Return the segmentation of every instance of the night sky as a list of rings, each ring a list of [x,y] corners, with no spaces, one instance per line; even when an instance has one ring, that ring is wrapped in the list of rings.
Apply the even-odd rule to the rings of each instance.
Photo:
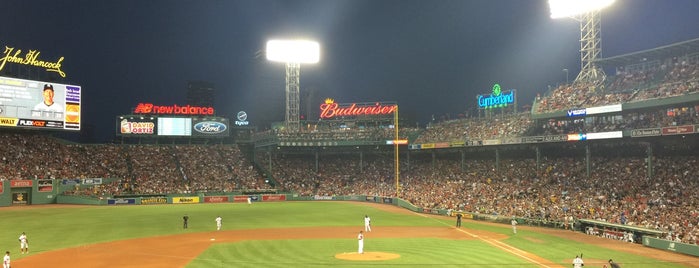
[[[321,63],[301,66],[301,92],[312,92],[317,99],[333,98],[338,103],[389,101],[397,102],[404,117],[414,119],[423,127],[432,117],[456,116],[476,107],[475,95],[489,93],[494,83],[498,83],[505,89],[517,89],[520,106],[531,103],[535,95],[566,80],[564,69],[569,69],[571,81],[579,71],[579,23],[572,19],[551,19],[547,0],[449,0],[234,0],[168,0],[70,1],[1,0],[2,22],[0,28],[0,45],[26,50],[39,50],[43,59],[54,60],[62,56],[66,78],[56,82],[82,86],[82,124],[96,127],[99,140],[106,140],[115,133],[115,116],[129,114],[139,102],[149,102],[159,105],[186,105],[186,83],[191,80],[209,81],[215,85],[217,100],[214,105],[217,115],[232,118],[239,110],[247,111],[250,121],[260,129],[268,128],[271,122],[284,120],[285,95],[284,64],[267,61],[262,53],[268,39],[311,39],[319,42],[321,47]],[[602,13],[602,57],[609,57],[699,38],[699,0],[619,0]],[[315,110],[321,102],[312,101]]]

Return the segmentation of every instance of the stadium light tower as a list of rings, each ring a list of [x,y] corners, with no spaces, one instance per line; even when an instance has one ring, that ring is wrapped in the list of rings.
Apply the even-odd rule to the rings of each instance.
[[[580,22],[580,46],[581,70],[574,82],[591,82],[595,84],[601,84],[606,78],[604,71],[595,64],[595,60],[599,57],[601,49],[601,39],[600,32],[601,28],[600,15],[602,9],[613,4],[615,0],[549,0],[549,5],[551,12],[551,18],[555,19],[562,18],[574,18]]]
[[[286,101],[285,126],[287,130],[296,132],[300,130],[300,114],[299,110],[300,102],[299,92],[300,88],[300,65],[303,63],[317,63],[319,60],[319,45],[317,42],[304,40],[269,40],[266,46],[266,58],[271,61],[282,62],[286,63]]]

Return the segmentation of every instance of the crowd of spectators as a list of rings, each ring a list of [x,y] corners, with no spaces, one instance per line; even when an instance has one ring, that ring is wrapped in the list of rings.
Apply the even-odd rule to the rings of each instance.
[[[527,113],[500,115],[495,115],[491,117],[473,118],[464,118],[437,123],[430,126],[416,139],[415,143],[467,141],[468,140],[484,140],[511,137],[518,137],[522,136],[529,131],[532,126],[531,114]]]
[[[646,68],[640,68],[633,70],[618,69],[616,75],[611,77],[604,83],[600,85],[585,82],[569,84],[563,84],[554,89],[546,96],[536,98],[535,112],[542,113],[558,111],[576,108],[585,108],[662,98],[674,97],[699,92],[699,54],[685,57],[675,57],[663,60],[659,66],[650,65]]]
[[[61,180],[66,179],[106,178],[115,179],[114,182],[96,185],[92,188],[77,188],[66,193],[71,194],[98,196],[109,196],[131,194],[156,194],[225,191],[268,188],[262,176],[254,169],[251,161],[244,157],[237,145],[133,145],[97,144],[84,145],[67,143],[46,135],[26,133],[0,133],[0,154],[2,158],[0,165],[0,180],[43,179]]]
[[[114,182],[68,192],[76,195],[107,196],[130,194],[154,194],[212,192],[217,193],[245,189],[268,189],[263,173],[269,172],[279,190],[308,196],[358,195],[400,197],[419,207],[427,209],[451,209],[491,215],[513,216],[543,221],[562,222],[569,217],[591,219],[667,231],[674,240],[696,244],[699,233],[699,201],[695,195],[699,188],[696,176],[699,172],[699,156],[657,157],[653,159],[653,176],[647,176],[647,159],[640,157],[592,157],[592,175],[587,176],[584,158],[559,157],[542,159],[539,165],[531,158],[502,159],[497,167],[494,159],[462,159],[457,155],[444,154],[434,157],[429,153],[418,153],[401,162],[400,181],[395,181],[394,156],[387,152],[366,153],[360,158],[358,154],[321,154],[316,157],[305,154],[258,155],[259,166],[272,169],[258,171],[236,145],[86,145],[68,144],[43,135],[22,133],[2,133],[0,141],[2,157],[0,180],[27,179],[117,178]]]
[[[645,158],[636,157],[610,158],[601,157],[592,159],[592,175],[587,178],[584,160],[573,158],[544,159],[538,167],[533,159],[518,159],[502,160],[498,171],[493,160],[467,160],[462,164],[460,157],[445,157],[434,160],[430,157],[412,157],[410,164],[401,164],[400,196],[415,205],[427,209],[450,209],[490,215],[513,216],[547,222],[566,222],[570,216],[575,219],[585,218],[620,224],[628,224],[668,232],[673,239],[688,243],[696,243],[699,235],[699,201],[694,195],[699,189],[695,174],[699,174],[699,157],[662,157],[653,159],[655,176],[648,178]],[[396,196],[396,186],[392,158],[380,155],[367,157],[360,162],[359,156],[349,157],[321,156],[316,171],[313,158],[296,156],[275,158],[273,165],[274,178],[280,182],[284,190],[312,196],[350,195],[357,194],[375,196]]]

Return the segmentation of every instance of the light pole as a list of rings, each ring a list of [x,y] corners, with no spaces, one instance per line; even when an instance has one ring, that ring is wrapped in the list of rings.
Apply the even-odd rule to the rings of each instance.
[[[300,131],[300,114],[299,110],[300,102],[299,92],[300,88],[300,67],[301,63],[317,63],[319,60],[319,44],[313,41],[299,40],[272,40],[267,42],[266,53],[266,58],[271,61],[282,62],[286,63],[286,104],[285,127],[287,131],[296,132]]]
[[[569,70],[566,68],[561,71],[565,72],[566,76],[566,84],[569,84]]]
[[[584,82],[590,82],[594,84],[601,84],[606,79],[606,75],[603,69],[597,66],[595,62],[599,56],[601,51],[601,31],[600,14],[602,9],[613,4],[616,0],[548,0],[551,11],[551,18],[555,19],[560,18],[573,18],[579,21],[580,25],[580,51],[581,69],[573,83]]]

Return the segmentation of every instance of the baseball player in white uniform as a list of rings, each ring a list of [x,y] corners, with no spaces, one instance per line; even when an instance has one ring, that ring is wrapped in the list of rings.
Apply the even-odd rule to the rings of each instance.
[[[518,223],[514,217],[511,221],[512,229],[513,229],[513,233],[516,234],[517,232],[517,231],[516,227]]]
[[[6,253],[3,259],[3,268],[10,268],[11,263],[10,256],[10,252],[8,251],[6,251]]]
[[[364,243],[363,240],[364,238],[363,231],[360,231],[358,235],[358,254],[363,254]]]
[[[216,222],[217,230],[220,230],[222,225],[222,220],[221,216],[218,216],[215,220]]]
[[[367,232],[371,232],[371,228],[370,223],[371,220],[369,216],[367,215],[365,215],[364,221],[365,231]]]
[[[573,267],[576,268],[582,268],[584,265],[584,263],[581,257],[577,255],[573,261]]]
[[[26,235],[25,232],[22,232],[18,239],[20,243],[20,253],[23,254],[28,254],[28,240]]]

